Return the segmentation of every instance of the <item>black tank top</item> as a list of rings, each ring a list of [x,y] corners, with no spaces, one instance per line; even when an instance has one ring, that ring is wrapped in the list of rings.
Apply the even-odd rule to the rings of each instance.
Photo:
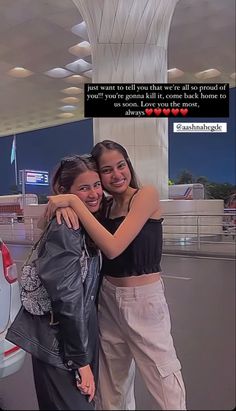
[[[158,219],[149,218],[139,233],[126,249],[117,257],[111,260],[109,260],[104,254],[103,257],[102,274],[117,277],[124,277],[152,273],[161,271],[161,266],[160,266],[162,251],[162,224],[163,218],[156,220]],[[103,220],[103,224],[106,229],[113,234],[115,233],[121,223],[122,223],[126,216],[124,216],[113,218],[109,218],[112,203],[111,202],[107,215]],[[129,203],[131,202],[132,196]],[[129,205],[128,210],[129,212]]]

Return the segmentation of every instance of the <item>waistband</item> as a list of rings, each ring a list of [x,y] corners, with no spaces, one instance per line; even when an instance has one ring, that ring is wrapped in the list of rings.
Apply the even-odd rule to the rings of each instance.
[[[153,283],[142,285],[131,287],[126,287],[128,286],[123,287],[117,286],[111,283],[104,277],[102,283],[102,287],[101,287],[106,293],[106,291],[117,295],[117,294],[122,295],[128,297],[141,297],[154,296],[158,294],[163,294],[164,290],[164,284],[162,278],[161,278],[157,281]]]
[[[105,276],[108,281],[114,285],[118,287],[133,287],[145,285],[150,284],[156,282],[160,279],[160,272],[157,272],[153,273],[142,275],[123,277]]]

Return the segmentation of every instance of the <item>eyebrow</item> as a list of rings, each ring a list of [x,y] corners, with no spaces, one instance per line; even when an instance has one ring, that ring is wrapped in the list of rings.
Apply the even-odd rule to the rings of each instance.
[[[112,168],[112,166],[110,165],[105,165],[101,167],[101,169],[108,168]],[[125,158],[124,160],[120,160],[116,165],[116,166],[122,164],[120,163],[126,162]]]
[[[87,187],[93,186],[94,185],[98,183],[101,183],[101,180],[100,179],[96,181],[92,184],[82,184],[78,186],[78,188]]]
[[[111,168],[111,166],[107,165],[103,166],[102,165],[101,169],[106,168]]]

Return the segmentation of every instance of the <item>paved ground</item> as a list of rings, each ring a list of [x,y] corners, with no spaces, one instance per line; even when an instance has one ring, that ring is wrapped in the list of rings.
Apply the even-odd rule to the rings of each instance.
[[[204,257],[164,255],[163,260],[163,277],[172,320],[172,331],[177,351],[182,363],[183,373],[187,391],[187,409],[192,410],[226,410],[233,409],[235,405],[235,261],[231,258]],[[37,410],[37,403],[32,378],[32,371],[29,357],[27,357],[24,365],[18,373],[0,381],[0,398],[5,397],[5,409],[11,410],[15,409],[22,410]],[[152,401],[138,373],[136,381],[136,389],[137,409],[142,410],[150,408],[154,409]],[[19,267],[28,251],[28,247],[10,246]]]

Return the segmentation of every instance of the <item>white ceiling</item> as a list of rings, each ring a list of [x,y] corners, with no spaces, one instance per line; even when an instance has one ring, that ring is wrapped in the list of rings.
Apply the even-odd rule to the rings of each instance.
[[[78,120],[83,118],[83,93],[73,95],[72,93],[66,94],[61,90],[72,86],[83,87],[83,83],[91,81],[91,74],[85,72],[91,67],[91,56],[86,53],[75,55],[69,52],[69,48],[83,41],[88,40],[86,32],[79,35],[72,32],[72,28],[82,22],[82,18],[72,0],[0,0],[0,136],[8,135]],[[169,82],[204,82],[204,80],[195,78],[195,73],[213,68],[218,70],[221,74],[211,79],[206,79],[205,82],[227,82],[235,86],[235,17],[235,0],[180,0],[176,7],[172,22],[169,39],[168,58],[168,69],[177,68],[185,73],[180,78],[172,79],[170,73]],[[77,74],[82,75],[82,83],[75,84],[69,83],[71,77],[63,78],[51,78],[45,72],[57,67],[71,70],[70,75]],[[33,73],[27,78],[19,78],[11,77],[8,72],[15,67],[24,67]],[[72,95],[79,99],[73,111],[69,108],[62,108],[66,103],[61,100]],[[86,69],[79,66],[72,70],[71,66],[65,67],[79,58],[83,58],[89,64]],[[68,118],[61,118],[63,110],[69,110]]]

